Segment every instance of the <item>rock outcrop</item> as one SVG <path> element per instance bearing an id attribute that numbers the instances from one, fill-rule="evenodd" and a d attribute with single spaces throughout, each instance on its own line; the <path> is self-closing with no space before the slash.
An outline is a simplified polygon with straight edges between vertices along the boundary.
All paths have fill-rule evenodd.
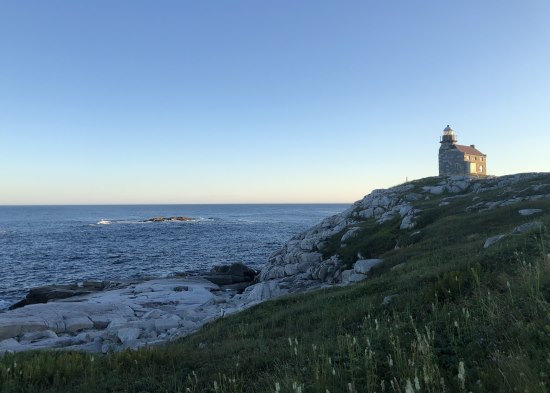
<path id="1" fill-rule="evenodd" d="M 264 287 L 275 293 L 289 293 L 283 289 L 273 290 L 275 286 L 272 282 L 296 282 L 291 287 L 318 288 L 328 284 L 345 284 L 367 280 L 370 268 L 384 263 L 377 254 L 367 261 L 360 253 L 352 260 L 344 260 L 341 251 L 368 235 L 368 231 L 375 232 L 385 225 L 397 222 L 398 230 L 413 239 L 421 235 L 418 225 L 419 220 L 427 213 L 423 211 L 425 203 L 434 200 L 439 208 L 453 208 L 453 204 L 458 201 L 471 201 L 472 203 L 460 208 L 465 212 L 479 212 L 513 205 L 520 202 L 534 202 L 545 199 L 550 199 L 550 180 L 548 174 L 528 173 L 509 176 L 477 178 L 464 176 L 453 176 L 424 179 L 420 181 L 408 183 L 384 190 L 375 190 L 343 212 L 328 218 L 306 231 L 293 237 L 277 252 L 270 257 L 259 276 L 260 282 L 265 282 Z M 513 235 L 541 227 L 541 223 L 537 221 L 523 224 L 512 231 Z M 494 234 L 481 246 L 486 248 L 505 238 L 507 234 Z M 542 209 L 528 208 L 518 210 L 520 217 L 543 213 Z M 516 185 L 526 183 L 526 187 L 518 191 Z M 394 248 L 400 248 L 397 242 Z"/>
<path id="2" fill-rule="evenodd" d="M 192 218 L 183 216 L 163 217 L 161 216 L 159 217 L 155 217 L 144 220 L 144 222 L 156 222 L 175 221 L 193 221 L 196 219 Z"/>
<path id="3" fill-rule="evenodd" d="M 115 351 L 127 348 L 135 349 L 145 346 L 154 346 L 186 335 L 194 331 L 207 322 L 243 309 L 255 303 L 245 301 L 234 291 L 222 291 L 219 286 L 199 277 L 188 277 L 145 281 L 122 288 L 86 294 L 64 299 L 55 299 L 48 302 L 30 305 L 0 314 L 0 354 L 9 351 L 15 352 L 48 348 L 97 352 Z"/>
<path id="4" fill-rule="evenodd" d="M 101 291 L 109 287 L 114 287 L 120 285 L 119 283 L 88 281 L 80 285 L 52 285 L 34 288 L 32 288 L 24 299 L 12 305 L 9 309 L 11 310 L 33 304 L 46 303 L 51 300 L 62 299 L 90 294 L 94 292 Z"/>

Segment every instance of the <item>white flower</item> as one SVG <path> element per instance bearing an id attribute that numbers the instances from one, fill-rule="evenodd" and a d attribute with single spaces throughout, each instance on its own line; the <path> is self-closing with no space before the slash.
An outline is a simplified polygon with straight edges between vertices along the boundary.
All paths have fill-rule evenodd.
<path id="1" fill-rule="evenodd" d="M 407 379 L 405 393 L 414 393 L 414 390 L 412 385 L 410 379 Z"/>
<path id="2" fill-rule="evenodd" d="M 461 386 L 464 390 L 465 384 L 465 369 L 464 362 L 462 361 L 460 361 L 458 367 L 458 379 Z"/>
<path id="3" fill-rule="evenodd" d="M 420 385 L 418 377 L 415 374 L 414 383 L 415 389 L 418 391 L 420 391 Z"/>

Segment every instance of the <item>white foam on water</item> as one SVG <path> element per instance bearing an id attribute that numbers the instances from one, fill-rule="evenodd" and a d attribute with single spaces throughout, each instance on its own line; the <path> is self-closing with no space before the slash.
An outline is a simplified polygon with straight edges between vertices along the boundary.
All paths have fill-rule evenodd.
<path id="1" fill-rule="evenodd" d="M 108 225 L 112 223 L 110 220 L 101 219 L 99 222 L 96 223 L 99 225 Z"/>
<path id="2" fill-rule="evenodd" d="M 0 310 L 7 310 L 8 308 L 11 304 L 10 302 L 0 299 Z"/>

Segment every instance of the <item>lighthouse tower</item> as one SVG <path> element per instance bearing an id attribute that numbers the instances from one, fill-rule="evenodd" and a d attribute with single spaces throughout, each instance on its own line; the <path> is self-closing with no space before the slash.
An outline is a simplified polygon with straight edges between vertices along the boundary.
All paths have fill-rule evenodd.
<path id="1" fill-rule="evenodd" d="M 457 140 L 457 136 L 449 125 L 447 125 L 443 132 L 440 143 L 442 143 L 441 148 L 447 149 L 452 147 L 452 145 L 456 144 Z"/>

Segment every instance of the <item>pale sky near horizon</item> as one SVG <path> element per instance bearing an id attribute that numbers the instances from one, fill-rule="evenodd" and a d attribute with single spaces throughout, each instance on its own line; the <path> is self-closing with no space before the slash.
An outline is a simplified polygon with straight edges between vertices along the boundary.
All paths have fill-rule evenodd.
<path id="1" fill-rule="evenodd" d="M 473 144 L 488 156 L 487 171 L 494 175 L 550 170 L 550 1 L 546 0 L 306 1 L 154 1 L 38 1 L 0 0 L 0 204 L 220 203 L 353 202 L 374 189 L 437 174 L 437 154 L 441 132 L 448 123 L 457 132 L 459 144 Z"/>

